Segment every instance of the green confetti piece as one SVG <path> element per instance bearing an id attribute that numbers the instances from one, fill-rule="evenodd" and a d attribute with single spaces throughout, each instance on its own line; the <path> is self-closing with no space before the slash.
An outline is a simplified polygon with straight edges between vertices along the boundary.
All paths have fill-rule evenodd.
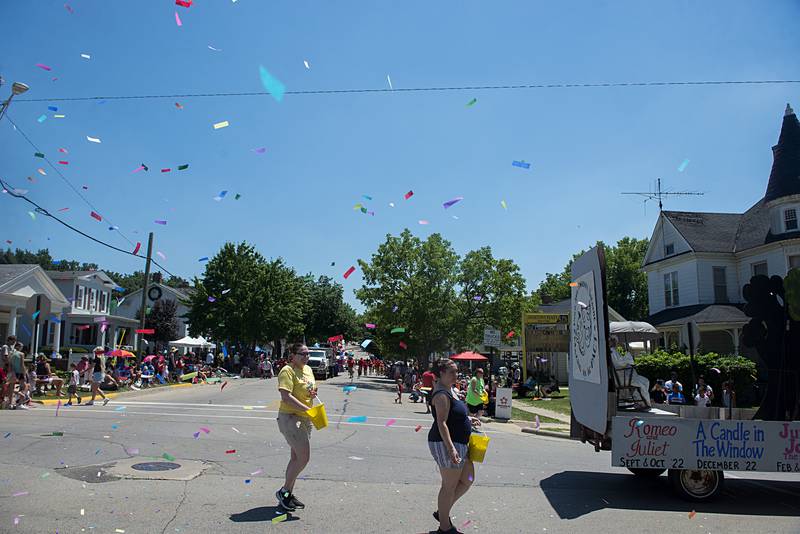
<path id="1" fill-rule="evenodd" d="M 185 165 L 180 165 L 178 166 L 178 170 L 184 170 L 188 168 L 190 166 L 187 164 L 183 164 Z"/>
<path id="2" fill-rule="evenodd" d="M 64 435 L 63 432 L 53 432 L 52 431 L 51 436 L 62 436 Z"/>
<path id="3" fill-rule="evenodd" d="M 287 518 L 287 514 L 283 514 L 281 515 L 276 517 L 272 519 L 272 523 L 277 523 L 285 521 Z"/>
<path id="4" fill-rule="evenodd" d="M 40 152 L 36 152 L 34 155 L 39 158 L 45 158 L 45 154 Z"/>
<path id="5" fill-rule="evenodd" d="M 466 105 L 466 107 L 470 107 L 474 105 L 477 101 L 476 97 L 475 99 L 474 97 L 473 99 L 469 101 Z"/>
<path id="6" fill-rule="evenodd" d="M 392 334 L 397 333 L 405 333 L 405 328 L 401 327 L 397 327 L 391 330 L 391 332 Z"/>
<path id="7" fill-rule="evenodd" d="M 236 200 L 240 199 L 241 195 L 240 194 L 236 194 L 234 198 L 234 200 Z"/>
<path id="8" fill-rule="evenodd" d="M 175 459 L 176 458 L 168 453 L 164 453 L 161 457 L 168 461 L 174 461 Z"/>

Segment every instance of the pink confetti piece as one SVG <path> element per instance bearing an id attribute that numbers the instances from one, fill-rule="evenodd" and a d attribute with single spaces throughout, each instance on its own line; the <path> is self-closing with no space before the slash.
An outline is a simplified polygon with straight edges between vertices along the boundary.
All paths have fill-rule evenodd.
<path id="1" fill-rule="evenodd" d="M 462 524 L 461 528 L 467 528 L 468 526 L 472 524 L 472 520 L 467 520 Z"/>
<path id="2" fill-rule="evenodd" d="M 413 190 L 409 190 L 404 196 L 405 199 L 407 200 L 413 196 L 414 194 Z"/>
<path id="3" fill-rule="evenodd" d="M 414 430 L 416 431 L 414 432 L 418 432 L 420 431 L 422 427 L 421 425 L 417 425 Z"/>
<path id="4" fill-rule="evenodd" d="M 59 152 L 67 154 L 68 152 L 69 151 L 65 148 L 58 148 Z"/>
<path id="5" fill-rule="evenodd" d="M 429 225 L 429 221 L 427 220 L 420 220 L 417 222 L 421 225 Z"/>
<path id="6" fill-rule="evenodd" d="M 141 242 L 137 242 L 132 254 L 135 255 L 138 253 L 141 247 Z"/>
<path id="7" fill-rule="evenodd" d="M 30 493 L 27 491 L 21 491 L 23 492 L 18 492 L 13 494 L 12 497 L 18 497 L 27 495 Z"/>
<path id="8" fill-rule="evenodd" d="M 40 68 L 46 71 L 50 71 L 52 70 L 51 67 L 48 66 L 44 64 L 38 63 L 35 66 Z"/>
<path id="9" fill-rule="evenodd" d="M 178 27 L 180 27 L 182 26 L 182 22 L 176 10 L 175 15 L 175 21 Z"/>
<path id="10" fill-rule="evenodd" d="M 375 329 L 376 327 L 376 325 L 371 323 L 366 323 L 365 326 L 366 328 L 371 329 Z"/>
<path id="11" fill-rule="evenodd" d="M 205 427 L 200 427 L 200 431 L 201 431 L 206 434 L 209 434 L 211 432 L 210 429 L 209 429 Z"/>
<path id="12" fill-rule="evenodd" d="M 69 165 L 69 162 L 64 160 L 59 160 L 58 163 L 64 165 Z"/>
<path id="13" fill-rule="evenodd" d="M 346 279 L 348 279 L 351 274 L 356 270 L 354 266 L 352 266 L 344 273 L 343 277 Z"/>
<path id="14" fill-rule="evenodd" d="M 74 14 L 74 11 L 72 7 L 68 4 L 64 4 L 64 8 L 71 14 Z"/>
<path id="15" fill-rule="evenodd" d="M 166 256 L 160 251 L 156 251 L 157 255 L 163 259 L 166 260 Z"/>
<path id="16" fill-rule="evenodd" d="M 386 422 L 385 427 L 389 427 L 396 423 L 397 421 L 397 420 L 393 418 L 391 419 L 390 419 Z"/>
<path id="17" fill-rule="evenodd" d="M 71 208 L 67 207 L 63 207 L 65 208 L 61 208 L 57 211 L 62 212 L 67 211 Z"/>
<path id="18" fill-rule="evenodd" d="M 249 474 L 252 476 L 255 476 L 263 473 L 263 469 L 260 468 L 255 471 Z"/>

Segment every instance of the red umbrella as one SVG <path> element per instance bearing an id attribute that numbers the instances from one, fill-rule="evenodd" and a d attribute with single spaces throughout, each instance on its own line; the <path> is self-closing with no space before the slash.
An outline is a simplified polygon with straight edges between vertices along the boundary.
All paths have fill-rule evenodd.
<path id="1" fill-rule="evenodd" d="M 116 349 L 106 353 L 107 356 L 127 358 L 136 358 L 135 354 L 125 350 L 120 349 Z"/>
<path id="2" fill-rule="evenodd" d="M 451 360 L 462 361 L 486 361 L 489 359 L 484 356 L 480 354 L 473 352 L 467 351 L 454 356 L 450 357 Z"/>
<path id="3" fill-rule="evenodd" d="M 143 362 L 147 362 L 157 357 L 155 356 L 157 355 L 148 355 L 143 358 Z"/>

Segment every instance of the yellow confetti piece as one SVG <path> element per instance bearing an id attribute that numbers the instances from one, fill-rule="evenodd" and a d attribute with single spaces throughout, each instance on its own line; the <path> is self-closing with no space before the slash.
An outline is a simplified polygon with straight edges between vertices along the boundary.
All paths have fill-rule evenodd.
<path id="1" fill-rule="evenodd" d="M 227 127 L 229 126 L 229 122 L 227 121 L 221 121 L 223 122 L 216 123 L 212 126 L 215 130 Z"/>
<path id="2" fill-rule="evenodd" d="M 276 517 L 272 519 L 272 523 L 277 523 L 285 521 L 287 518 L 287 514 L 283 514 L 281 515 Z"/>
<path id="3" fill-rule="evenodd" d="M 253 406 L 243 406 L 243 409 L 248 410 L 253 410 Z"/>
<path id="4" fill-rule="evenodd" d="M 125 530 L 123 529 L 115 529 L 116 534 L 117 533 L 124 534 L 125 532 Z"/>
<path id="5" fill-rule="evenodd" d="M 67 117 L 63 114 L 56 114 L 52 116 L 55 118 L 63 118 Z"/>
<path id="6" fill-rule="evenodd" d="M 503 208 L 503 209 L 507 209 L 507 205 L 505 200 L 502 200 L 500 203 Z"/>

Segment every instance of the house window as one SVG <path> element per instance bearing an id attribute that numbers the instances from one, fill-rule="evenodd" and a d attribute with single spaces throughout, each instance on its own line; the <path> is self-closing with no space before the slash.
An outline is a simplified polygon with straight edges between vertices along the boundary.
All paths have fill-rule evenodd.
<path id="1" fill-rule="evenodd" d="M 715 303 L 724 303 L 728 302 L 727 288 L 726 271 L 726 267 L 720 267 L 714 266 L 713 271 L 714 297 Z"/>
<path id="2" fill-rule="evenodd" d="M 91 309 L 89 308 L 90 298 L 90 292 L 89 288 L 84 288 L 84 290 L 83 309 L 87 310 Z"/>
<path id="3" fill-rule="evenodd" d="M 759 275 L 768 276 L 768 264 L 766 261 L 764 261 L 751 264 L 751 270 L 752 276 L 757 276 Z"/>
<path id="4" fill-rule="evenodd" d="M 675 251 L 674 243 L 670 243 L 665 245 L 665 256 L 674 255 Z"/>
<path id="5" fill-rule="evenodd" d="M 47 345 L 54 347 L 55 345 L 55 341 L 56 323 L 51 321 L 48 326 Z"/>
<path id="6" fill-rule="evenodd" d="M 97 297 L 97 290 L 95 289 L 91 289 L 90 292 L 89 304 L 87 309 L 91 310 L 89 311 L 93 311 L 96 309 Z"/>
<path id="7" fill-rule="evenodd" d="M 78 309 L 84 309 L 84 302 L 85 288 L 82 286 L 76 284 L 76 290 L 75 294 L 74 307 Z"/>
<path id="8" fill-rule="evenodd" d="M 796 209 L 793 208 L 784 210 L 785 231 L 790 231 L 798 229 L 798 225 Z"/>
<path id="9" fill-rule="evenodd" d="M 665 307 L 679 306 L 678 279 L 677 272 L 672 272 L 664 275 L 664 281 L 665 303 Z"/>
<path id="10" fill-rule="evenodd" d="M 800 255 L 790 255 L 792 256 L 788 256 L 789 269 L 796 268 L 800 268 Z"/>
<path id="11" fill-rule="evenodd" d="M 99 301 L 98 310 L 102 313 L 108 312 L 108 292 L 102 291 L 99 294 Z"/>

